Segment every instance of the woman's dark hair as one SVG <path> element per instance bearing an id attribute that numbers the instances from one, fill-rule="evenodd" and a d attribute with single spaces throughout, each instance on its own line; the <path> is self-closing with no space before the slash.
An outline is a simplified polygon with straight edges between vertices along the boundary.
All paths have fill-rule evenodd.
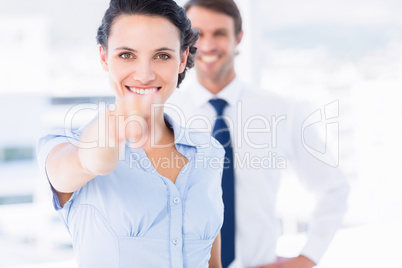
<path id="1" fill-rule="evenodd" d="M 189 47 L 189 54 L 187 60 L 186 67 L 184 71 L 178 75 L 178 82 L 177 86 L 178 88 L 185 76 L 186 71 L 194 66 L 195 55 L 197 50 L 194 45 L 198 39 L 198 31 L 191 28 L 191 21 L 186 17 L 185 9 L 177 5 L 174 0 L 111 0 L 109 7 L 106 11 L 102 21 L 102 23 L 98 30 L 96 39 L 98 44 L 99 44 L 105 49 L 107 49 L 107 42 L 110 34 L 111 28 L 116 19 L 117 18 L 122 15 L 145 15 L 162 17 L 167 19 L 177 27 L 180 33 L 181 52 L 183 52 Z"/>
<path id="2" fill-rule="evenodd" d="M 242 20 L 240 12 L 236 4 L 233 0 L 189 0 L 184 6 L 185 10 L 187 11 L 193 6 L 197 6 L 206 8 L 212 10 L 216 11 L 216 12 L 225 14 L 233 18 L 234 22 L 235 34 L 238 35 L 242 30 Z"/>

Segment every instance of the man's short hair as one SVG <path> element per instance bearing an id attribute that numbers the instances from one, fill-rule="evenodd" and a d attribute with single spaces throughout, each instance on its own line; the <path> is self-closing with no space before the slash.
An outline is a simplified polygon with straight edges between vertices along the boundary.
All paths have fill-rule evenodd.
<path id="1" fill-rule="evenodd" d="M 189 0 L 184 6 L 187 12 L 191 7 L 196 6 L 202 7 L 208 9 L 210 9 L 219 13 L 223 13 L 233 18 L 234 22 L 235 34 L 238 35 L 242 30 L 242 20 L 240 12 L 236 4 L 233 0 Z"/>

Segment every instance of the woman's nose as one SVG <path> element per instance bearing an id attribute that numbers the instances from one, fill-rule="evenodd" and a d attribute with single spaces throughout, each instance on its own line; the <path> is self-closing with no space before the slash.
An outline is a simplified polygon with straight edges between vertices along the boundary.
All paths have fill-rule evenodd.
<path id="1" fill-rule="evenodd" d="M 155 73 L 153 68 L 152 63 L 148 62 L 138 63 L 137 65 L 134 72 L 134 78 L 137 82 L 138 81 L 143 84 L 147 84 L 155 79 Z"/>

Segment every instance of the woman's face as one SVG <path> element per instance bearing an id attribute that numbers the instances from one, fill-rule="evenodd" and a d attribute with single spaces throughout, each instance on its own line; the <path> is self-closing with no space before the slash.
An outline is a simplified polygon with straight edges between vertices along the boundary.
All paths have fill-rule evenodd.
<path id="1" fill-rule="evenodd" d="M 181 54 L 180 48 L 179 29 L 168 20 L 162 17 L 138 15 L 120 15 L 113 23 L 108 40 L 106 52 L 100 45 L 100 54 L 102 65 L 105 71 L 109 72 L 109 80 L 112 88 L 118 97 L 123 97 L 128 94 L 132 94 L 136 97 L 140 98 L 150 94 L 155 94 L 155 99 L 159 103 L 163 103 L 170 97 L 177 85 L 178 74 L 184 71 L 188 54 L 188 50 Z"/>

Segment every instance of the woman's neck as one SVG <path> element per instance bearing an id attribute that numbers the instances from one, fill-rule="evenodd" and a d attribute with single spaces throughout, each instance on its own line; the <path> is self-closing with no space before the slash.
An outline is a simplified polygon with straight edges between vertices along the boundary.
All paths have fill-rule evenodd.
<path id="1" fill-rule="evenodd" d="M 147 142 L 145 147 L 147 150 L 152 149 L 168 146 L 168 147 L 174 144 L 174 135 L 173 130 L 168 127 L 165 122 L 163 109 L 158 109 L 152 114 L 153 118 L 150 118 L 149 125 L 149 129 L 150 133 L 149 133 Z"/>

